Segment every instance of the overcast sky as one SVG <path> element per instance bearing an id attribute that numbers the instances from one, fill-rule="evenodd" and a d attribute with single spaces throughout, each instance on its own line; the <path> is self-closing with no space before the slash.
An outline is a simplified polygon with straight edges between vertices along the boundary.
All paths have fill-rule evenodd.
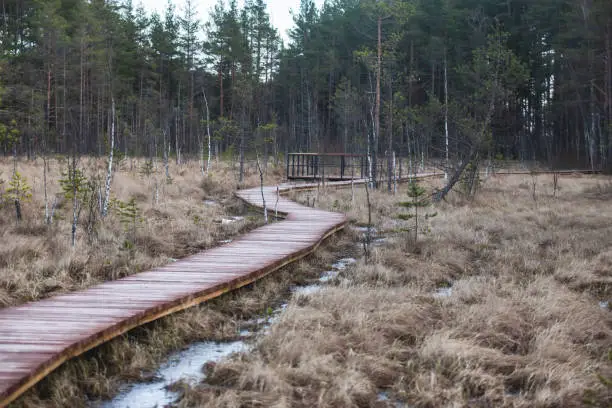
<path id="1" fill-rule="evenodd" d="M 287 37 L 286 31 L 292 27 L 293 21 L 289 11 L 292 9 L 298 11 L 300 0 L 265 0 L 272 24 L 279 30 L 279 32 L 287 44 Z M 198 16 L 201 21 L 207 21 L 210 11 L 218 0 L 195 0 L 198 12 Z M 141 0 L 145 8 L 151 12 L 156 11 L 162 15 L 166 7 L 167 0 Z M 172 0 L 177 10 L 180 14 L 183 8 L 184 0 Z M 324 0 L 315 0 L 315 4 L 320 7 Z M 238 3 L 241 7 L 243 2 L 239 0 Z M 133 2 L 136 5 L 140 2 L 137 0 Z"/>

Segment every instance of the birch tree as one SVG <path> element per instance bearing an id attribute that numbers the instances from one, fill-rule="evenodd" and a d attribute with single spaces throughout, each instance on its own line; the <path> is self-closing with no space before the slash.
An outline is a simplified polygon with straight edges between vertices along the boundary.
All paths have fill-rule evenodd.
<path id="1" fill-rule="evenodd" d="M 111 187 L 113 172 L 113 163 L 115 144 L 115 122 L 116 118 L 115 105 L 114 97 L 112 97 L 111 104 L 111 123 L 109 135 L 110 142 L 106 176 L 104 197 L 101 214 L 103 218 L 108 214 L 108 210 L 110 201 Z"/>

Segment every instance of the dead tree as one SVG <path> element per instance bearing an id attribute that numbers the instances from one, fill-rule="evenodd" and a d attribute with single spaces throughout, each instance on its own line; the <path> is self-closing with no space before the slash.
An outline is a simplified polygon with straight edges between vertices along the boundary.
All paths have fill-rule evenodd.
<path id="1" fill-rule="evenodd" d="M 112 177 L 112 173 L 114 152 L 115 130 L 115 103 L 114 96 L 111 100 L 111 121 L 110 140 L 110 144 L 108 164 L 105 186 L 105 192 L 101 215 L 104 217 L 107 215 L 110 201 L 110 196 Z"/>
<path id="2" fill-rule="evenodd" d="M 202 89 L 203 93 L 203 96 L 205 104 L 206 114 L 206 123 L 208 142 L 208 153 L 207 158 L 206 169 L 205 173 L 208 174 L 209 172 L 211 161 L 211 144 L 210 121 L 210 115 L 209 108 L 206 95 L 204 88 Z M 202 153 L 202 161 L 203 159 L 203 151 Z M 203 143 L 202 145 L 202 151 L 203 149 Z"/>
<path id="3" fill-rule="evenodd" d="M 452 174 L 448 180 L 446 185 L 441 189 L 433 193 L 432 198 L 433 202 L 438 202 L 444 199 L 447 195 L 461 178 L 464 171 L 470 163 L 476 156 L 476 152 L 473 148 L 468 156 Z"/>
<path id="4" fill-rule="evenodd" d="M 265 224 L 268 224 L 268 216 L 266 203 L 265 199 L 264 188 L 264 172 L 262 167 L 260 163 L 259 154 L 257 154 L 256 160 L 257 164 L 257 168 L 259 172 L 260 176 L 260 187 L 262 199 L 263 208 L 264 212 L 264 220 Z"/>
<path id="5" fill-rule="evenodd" d="M 275 211 L 275 217 L 277 220 L 278 216 L 278 205 L 280 197 L 280 192 L 278 184 L 276 187 L 276 194 Z"/>
<path id="6" fill-rule="evenodd" d="M 365 236 L 364 234 L 363 246 L 365 262 L 367 264 L 369 263 L 370 255 L 370 246 L 372 239 L 372 225 L 371 213 L 372 215 L 371 207 L 370 194 L 369 189 L 368 182 L 364 183 L 366 192 L 366 201 L 368 213 L 368 221 Z"/>

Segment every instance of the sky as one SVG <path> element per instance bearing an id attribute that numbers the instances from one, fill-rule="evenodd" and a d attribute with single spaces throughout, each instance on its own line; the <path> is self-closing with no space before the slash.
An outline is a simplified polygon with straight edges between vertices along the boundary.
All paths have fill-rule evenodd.
<path id="1" fill-rule="evenodd" d="M 292 9 L 298 11 L 300 0 L 266 0 L 267 8 L 272 23 L 278 30 L 285 42 L 288 42 L 287 30 L 291 28 L 293 24 L 293 20 L 290 11 Z M 197 7 L 199 19 L 203 22 L 208 20 L 209 13 L 218 0 L 196 0 L 195 3 Z M 166 8 L 167 0 L 140 0 L 149 12 L 157 11 L 161 16 Z M 179 15 L 183 8 L 184 0 L 172 0 Z M 319 7 L 323 4 L 323 0 L 315 0 L 315 4 Z M 243 2 L 239 1 L 238 4 L 241 6 Z M 137 5 L 139 1 L 132 2 Z"/>

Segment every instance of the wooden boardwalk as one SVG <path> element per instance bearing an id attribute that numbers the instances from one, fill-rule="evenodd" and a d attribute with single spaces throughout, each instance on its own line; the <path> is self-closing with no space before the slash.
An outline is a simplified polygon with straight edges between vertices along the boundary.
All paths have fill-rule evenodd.
<path id="1" fill-rule="evenodd" d="M 284 220 L 261 227 L 225 245 L 202 252 L 162 267 L 121 279 L 104 283 L 88 289 L 0 310 L 0 407 L 6 406 L 64 362 L 133 328 L 223 294 L 252 282 L 273 271 L 314 251 L 324 239 L 345 226 L 347 220 L 343 214 L 333 213 L 303 206 L 280 196 L 277 211 L 285 216 Z M 262 207 L 262 194 L 259 188 L 238 191 L 241 199 L 254 206 Z M 271 215 L 277 200 L 276 186 L 264 188 L 266 203 Z M 291 189 L 290 185 L 282 185 L 281 193 Z M 303 185 L 298 188 L 310 188 L 314 185 Z"/>

